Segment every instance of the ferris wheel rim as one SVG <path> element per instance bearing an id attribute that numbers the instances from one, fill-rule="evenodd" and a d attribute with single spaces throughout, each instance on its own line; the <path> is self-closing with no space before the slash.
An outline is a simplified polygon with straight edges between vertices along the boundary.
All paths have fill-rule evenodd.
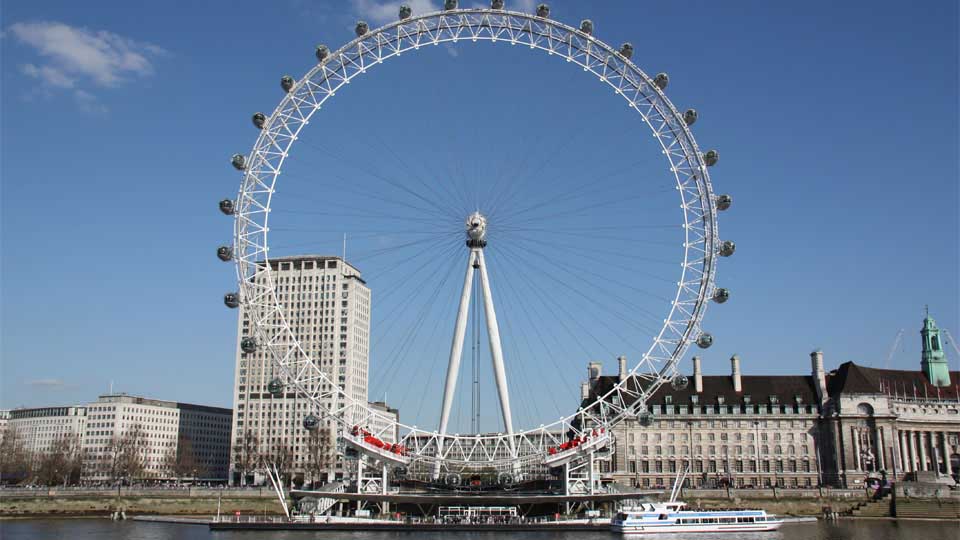
<path id="1" fill-rule="evenodd" d="M 253 322 L 255 340 L 265 345 L 274 364 L 319 411 L 347 428 L 352 422 L 345 418 L 347 411 L 366 419 L 380 415 L 365 402 L 357 402 L 317 368 L 313 379 L 302 378 L 313 362 L 292 331 L 277 293 L 270 265 L 268 237 L 272 196 L 288 152 L 312 117 L 343 85 L 385 59 L 428 45 L 464 41 L 501 41 L 545 51 L 552 55 L 564 55 L 555 43 L 570 43 L 566 61 L 576 63 L 615 89 L 636 110 L 653 133 L 670 163 L 681 196 L 685 231 L 683 269 L 669 314 L 649 349 L 628 373 L 648 382 L 640 393 L 622 380 L 586 406 L 547 425 L 515 431 L 513 439 L 530 441 L 527 450 L 545 451 L 546 445 L 559 442 L 552 434 L 574 430 L 586 420 L 605 427 L 636 410 L 638 401 L 642 402 L 665 382 L 664 374 L 673 369 L 694 340 L 713 291 L 718 239 L 716 208 L 707 166 L 686 121 L 662 91 L 646 73 L 604 41 L 557 21 L 522 12 L 494 9 L 453 9 L 414 16 L 368 31 L 332 52 L 295 82 L 267 120 L 250 154 L 238 197 L 234 229 L 234 249 L 241 302 L 245 308 L 266 306 L 280 319 L 280 326 L 270 326 L 276 333 L 290 336 L 293 342 L 280 346 L 267 335 L 261 316 Z M 418 460 L 473 464 L 469 457 L 459 460 L 450 453 L 461 443 L 471 445 L 503 442 L 507 434 L 443 434 L 399 422 L 389 423 L 400 431 L 402 440 L 428 439 L 426 446 L 413 449 Z M 662 339 L 672 324 L 677 311 L 685 312 L 687 317 L 677 339 Z M 326 381 L 334 391 L 320 393 L 303 389 L 304 380 Z M 644 88 L 648 115 L 641 112 L 636 101 L 631 102 L 625 89 L 640 95 Z M 333 411 L 320 400 L 335 394 L 347 404 Z M 664 363 L 655 376 L 642 372 L 641 367 L 655 359 Z M 380 37 L 392 30 L 396 31 L 396 51 L 382 49 L 391 42 Z M 686 197 L 692 179 L 700 206 L 690 205 Z M 265 271 L 267 284 L 258 291 L 253 278 L 259 271 Z M 510 462 L 534 459 L 534 453 L 520 455 L 519 444 Z M 691 262 L 691 250 L 699 245 L 699 271 Z M 371 43 L 376 46 L 375 62 L 366 65 L 364 54 L 372 52 Z M 684 183 L 677 163 L 685 163 L 691 173 Z M 694 299 L 680 302 L 684 291 L 693 292 L 692 284 L 697 284 Z M 663 123 L 657 129 L 648 117 L 653 112 Z M 434 450 L 448 453 L 429 457 L 430 440 L 434 441 Z M 303 366 L 289 360 L 292 354 L 304 358 Z M 330 66 L 344 69 L 340 80 Z M 669 145 L 663 141 L 666 133 L 675 136 Z M 321 73 L 326 89 L 313 79 Z M 688 279 L 690 270 L 696 270 L 701 276 Z M 604 55 L 600 69 L 596 49 Z M 319 102 L 308 99 L 319 94 L 324 95 Z M 260 235 L 262 246 L 250 240 Z M 270 183 L 260 181 L 264 172 Z M 525 33 L 530 41 L 516 38 Z M 280 158 L 272 164 L 268 156 Z M 300 110 L 310 104 L 306 115 Z M 421 43 L 423 35 L 432 36 Z M 404 38 L 410 43 L 403 49 Z M 702 230 L 695 228 L 702 221 Z"/>

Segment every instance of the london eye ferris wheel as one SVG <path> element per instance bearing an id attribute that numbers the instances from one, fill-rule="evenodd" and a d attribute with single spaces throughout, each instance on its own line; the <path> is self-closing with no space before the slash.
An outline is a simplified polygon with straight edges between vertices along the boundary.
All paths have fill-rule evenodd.
<path id="1" fill-rule="evenodd" d="M 243 307 L 251 328 L 239 345 L 244 353 L 267 355 L 274 369 L 269 392 L 294 391 L 313 406 L 303 428 L 314 429 L 322 418 L 334 422 L 344 441 L 388 464 L 450 471 L 488 467 L 513 472 L 524 467 L 554 466 L 577 458 L 586 449 L 610 444 L 609 427 L 629 416 L 648 420 L 646 402 L 661 385 L 687 386 L 676 365 L 692 345 L 707 349 L 714 339 L 701 325 L 708 304 L 725 302 L 731 293 L 714 283 L 718 258 L 732 255 L 736 245 L 719 237 L 716 214 L 731 207 L 732 197 L 714 192 L 709 173 L 720 154 L 699 149 L 691 128 L 699 117 L 695 109 L 678 110 L 665 94 L 669 79 L 665 72 L 650 76 L 635 65 L 633 45 L 611 46 L 595 37 L 590 19 L 575 28 L 554 20 L 543 3 L 531 14 L 508 10 L 500 0 L 483 9 L 460 9 L 456 1 L 447 0 L 442 11 L 417 15 L 403 5 L 396 21 L 375 29 L 358 21 L 355 39 L 335 50 L 318 45 L 315 65 L 299 78 L 282 77 L 283 97 L 272 113 L 252 116 L 259 134 L 250 152 L 233 156 L 232 164 L 243 174 L 237 197 L 221 201 L 220 210 L 234 218 L 233 244 L 218 248 L 219 258 L 236 263 L 238 290 L 224 296 L 228 307 Z M 501 106 L 464 119 L 458 111 L 438 111 L 425 121 L 423 111 L 401 110 L 391 119 L 378 110 L 348 137 L 324 125 L 324 118 L 363 110 L 362 84 L 395 57 L 400 82 L 407 56 L 444 50 L 453 64 L 468 63 L 465 44 L 491 43 L 477 54 L 497 57 L 522 55 L 517 49 L 541 53 L 522 61 L 549 64 L 558 87 L 583 80 L 607 113 L 598 113 L 597 130 L 584 118 L 575 130 L 545 127 L 556 112 L 482 129 L 474 123 L 497 124 Z M 371 388 L 403 396 L 404 422 L 386 420 L 382 411 L 345 389 L 312 348 L 305 346 L 270 260 L 311 244 L 337 254 L 342 232 L 354 237 L 350 263 L 363 271 L 373 293 L 370 329 Z M 586 360 L 624 353 L 633 361 L 626 374 L 598 392 L 580 393 L 574 375 Z M 483 430 L 479 418 L 479 356 L 490 358 L 482 395 L 497 395 L 484 405 L 497 413 Z M 419 141 L 446 141 L 445 157 L 409 155 Z M 497 85 L 479 77 L 466 83 L 493 100 Z M 472 406 L 469 429 L 461 413 L 468 392 Z M 617 118 L 614 134 L 601 129 L 608 118 Z M 399 433 L 400 440 L 384 444 L 386 431 Z M 472 354 L 472 377 L 463 363 Z M 338 113 L 333 97 L 346 101 Z"/>

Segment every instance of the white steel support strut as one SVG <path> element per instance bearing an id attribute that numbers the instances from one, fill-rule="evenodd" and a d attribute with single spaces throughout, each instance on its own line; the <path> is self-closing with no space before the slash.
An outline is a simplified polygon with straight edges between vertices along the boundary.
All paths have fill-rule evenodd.
<path id="1" fill-rule="evenodd" d="M 514 446 L 512 418 L 501 343 L 499 330 L 487 271 L 482 250 L 477 250 L 486 321 L 493 367 L 502 413 L 505 428 L 512 451 Z"/>
<path id="2" fill-rule="evenodd" d="M 468 217 L 466 222 L 467 242 L 470 252 L 451 347 L 443 398 L 439 430 L 441 435 L 446 434 L 461 361 L 474 276 L 474 270 L 479 270 L 481 287 L 484 303 L 484 310 L 494 373 L 504 424 L 512 454 L 514 449 L 512 417 L 500 336 L 489 279 L 483 255 L 485 244 L 486 218 L 476 211 Z M 438 457 L 442 457 L 442 449 L 438 441 Z M 439 475 L 439 465 L 440 459 L 434 472 L 435 476 Z"/>
<path id="3" fill-rule="evenodd" d="M 450 412 L 455 391 L 462 354 L 475 266 L 478 262 L 475 252 L 471 250 L 466 271 L 455 327 L 450 353 L 446 380 L 443 397 L 442 408 L 439 430 L 441 434 L 446 434 Z"/>

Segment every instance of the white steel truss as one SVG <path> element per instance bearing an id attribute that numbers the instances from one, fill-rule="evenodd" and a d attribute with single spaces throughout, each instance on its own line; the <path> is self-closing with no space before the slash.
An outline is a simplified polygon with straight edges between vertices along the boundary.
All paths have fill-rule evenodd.
<path id="1" fill-rule="evenodd" d="M 541 466 L 551 450 L 567 440 L 567 435 L 584 436 L 595 426 L 607 426 L 644 408 L 647 398 L 676 373 L 676 363 L 702 331 L 700 326 L 706 307 L 715 290 L 714 277 L 720 243 L 717 230 L 717 207 L 704 158 L 682 115 L 650 77 L 612 47 L 589 34 L 553 20 L 524 13 L 492 9 L 457 9 L 415 16 L 367 32 L 331 53 L 298 80 L 266 121 L 246 162 L 235 211 L 234 248 L 242 304 L 251 318 L 258 349 L 270 355 L 291 386 L 314 402 L 320 414 L 335 419 L 341 426 L 382 424 L 369 420 L 379 414 L 349 396 L 322 371 L 292 333 L 277 293 L 269 262 L 268 227 L 272 196 L 284 163 L 300 133 L 324 104 L 357 77 L 394 56 L 443 43 L 470 43 L 480 41 L 526 47 L 563 60 L 590 73 L 624 99 L 627 106 L 651 130 L 669 164 L 680 197 L 685 235 L 684 257 L 676 294 L 662 328 L 628 378 L 587 406 L 553 423 L 507 435 L 451 435 L 403 424 L 398 425 L 406 460 L 445 464 L 453 469 L 477 464 L 513 472 L 517 466 Z M 329 398 L 336 404 L 330 408 L 321 404 Z"/>

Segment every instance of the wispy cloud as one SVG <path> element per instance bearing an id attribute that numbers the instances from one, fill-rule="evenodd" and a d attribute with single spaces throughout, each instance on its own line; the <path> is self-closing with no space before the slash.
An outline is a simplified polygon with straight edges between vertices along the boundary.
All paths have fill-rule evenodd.
<path id="1" fill-rule="evenodd" d="M 400 1 L 364 0 L 351 0 L 354 10 L 359 16 L 373 25 L 379 25 L 398 20 L 399 16 L 399 9 L 401 5 L 405 4 L 411 7 L 414 15 L 422 14 L 438 10 L 442 2 L 436 2 L 429 0 L 406 0 Z"/>
<path id="2" fill-rule="evenodd" d="M 65 387 L 66 385 L 63 380 L 57 379 L 36 379 L 28 382 L 29 386 L 40 388 L 54 389 L 61 388 Z"/>
<path id="3" fill-rule="evenodd" d="M 22 74 L 42 82 L 43 90 L 51 94 L 56 91 L 71 91 L 81 109 L 91 112 L 105 110 L 91 90 L 95 88 L 114 88 L 131 79 L 146 77 L 154 73 L 152 59 L 165 54 L 165 50 L 155 45 L 137 41 L 104 30 L 94 31 L 53 21 L 17 22 L 8 27 L 5 34 L 12 37 L 21 44 L 30 47 L 39 57 L 37 61 L 20 65 Z"/>

